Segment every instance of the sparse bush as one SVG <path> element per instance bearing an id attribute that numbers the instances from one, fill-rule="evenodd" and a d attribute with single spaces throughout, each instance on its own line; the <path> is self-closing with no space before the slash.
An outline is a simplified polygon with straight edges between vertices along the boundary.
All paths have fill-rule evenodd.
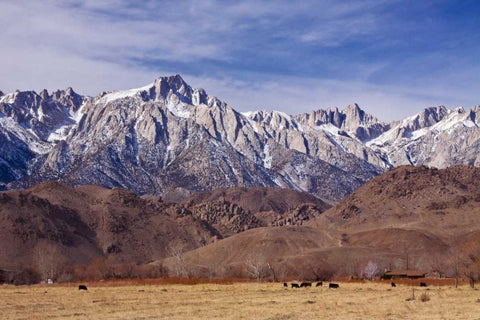
<path id="1" fill-rule="evenodd" d="M 75 281 L 74 270 L 71 266 L 66 266 L 65 268 L 64 266 L 62 273 L 59 275 L 58 276 L 56 280 L 58 282 L 71 282 Z"/>
<path id="2" fill-rule="evenodd" d="M 112 267 L 113 271 L 113 278 L 137 278 L 138 274 L 136 269 L 137 269 L 135 265 L 131 263 L 124 263 L 122 264 L 115 265 Z"/>
<path id="3" fill-rule="evenodd" d="M 412 293 L 411 297 L 407 298 L 406 301 L 411 301 L 415 300 L 415 289 L 412 288 Z"/>
<path id="4" fill-rule="evenodd" d="M 168 270 L 162 265 L 145 265 L 143 266 L 137 266 L 137 274 L 139 278 L 148 278 L 152 279 L 157 278 L 164 278 L 168 276 Z"/>
<path id="5" fill-rule="evenodd" d="M 323 265 L 318 265 L 311 268 L 312 270 L 313 276 L 312 281 L 328 281 L 332 279 L 335 273 L 334 269 L 330 267 L 330 266 L 326 264 L 321 264 Z"/>
<path id="6" fill-rule="evenodd" d="M 73 273 L 65 273 L 65 272 L 63 273 L 57 277 L 57 282 L 62 283 L 66 283 L 75 281 L 75 279 Z"/>
<path id="7" fill-rule="evenodd" d="M 99 257 L 91 260 L 90 264 L 86 268 L 86 269 L 82 278 L 89 280 L 106 280 L 112 278 L 114 274 L 111 264 L 104 258 Z"/>
<path id="8" fill-rule="evenodd" d="M 31 268 L 27 268 L 23 270 L 22 270 L 14 275 L 12 280 L 14 285 L 29 285 L 38 283 L 41 281 L 41 277 L 39 273 L 35 270 Z"/>
<path id="9" fill-rule="evenodd" d="M 420 297 L 420 299 L 422 302 L 426 302 L 430 300 L 430 297 L 428 293 L 427 292 L 423 292 Z"/>

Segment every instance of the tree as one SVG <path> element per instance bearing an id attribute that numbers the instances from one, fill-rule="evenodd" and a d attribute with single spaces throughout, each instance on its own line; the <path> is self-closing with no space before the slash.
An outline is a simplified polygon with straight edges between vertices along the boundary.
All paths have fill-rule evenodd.
<path id="1" fill-rule="evenodd" d="M 475 284 L 475 282 L 479 281 L 480 277 L 480 260 L 477 256 L 472 253 L 470 253 L 466 258 L 464 261 L 463 268 L 463 274 L 468 281 L 471 287 L 474 288 Z"/>
<path id="2" fill-rule="evenodd" d="M 189 275 L 184 259 L 184 250 L 185 244 L 181 241 L 174 241 L 169 244 L 167 249 L 170 254 L 174 259 L 174 272 L 177 277 L 188 277 Z"/>
<path id="3" fill-rule="evenodd" d="M 268 269 L 270 272 L 272 276 L 272 280 L 273 282 L 277 282 L 278 280 L 275 270 L 275 269 L 271 263 L 267 262 L 267 265 Z"/>
<path id="4" fill-rule="evenodd" d="M 87 277 L 90 279 L 106 280 L 114 277 L 113 263 L 110 259 L 106 259 L 102 257 L 99 257 L 92 259 L 90 263 L 87 268 Z"/>
<path id="5" fill-rule="evenodd" d="M 38 272 L 43 280 L 46 281 L 49 279 L 56 280 L 57 278 L 62 272 L 64 268 L 67 264 L 67 260 L 63 255 L 59 247 L 53 243 L 46 241 L 40 241 L 35 247 L 33 252 L 34 260 L 37 267 Z"/>
<path id="6" fill-rule="evenodd" d="M 268 266 L 266 261 L 262 254 L 250 254 L 245 261 L 246 271 L 249 276 L 258 280 L 266 276 Z"/>
<path id="7" fill-rule="evenodd" d="M 374 278 L 379 272 L 379 270 L 378 265 L 371 261 L 369 261 L 365 267 L 362 273 L 362 276 L 365 278 L 370 280 Z"/>
<path id="8" fill-rule="evenodd" d="M 327 281 L 331 280 L 335 273 L 333 269 L 327 263 L 323 263 L 323 264 L 314 265 L 310 265 L 310 267 L 313 278 L 312 280 L 317 281 Z"/>

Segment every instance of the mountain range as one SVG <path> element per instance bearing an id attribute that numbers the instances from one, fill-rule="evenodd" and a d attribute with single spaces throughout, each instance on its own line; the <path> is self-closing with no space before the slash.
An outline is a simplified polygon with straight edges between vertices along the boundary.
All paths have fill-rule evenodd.
<path id="1" fill-rule="evenodd" d="M 271 276 L 272 268 L 278 278 L 316 279 L 333 274 L 361 276 L 362 270 L 370 260 L 380 268 L 435 270 L 451 276 L 456 264 L 462 271 L 479 257 L 480 222 L 480 167 L 455 166 L 440 170 L 423 167 L 400 166 L 375 177 L 333 207 L 309 194 L 288 189 L 258 187 L 219 189 L 195 194 L 180 203 L 164 202 L 160 197 L 150 196 L 141 197 L 130 191 L 118 188 L 110 189 L 89 185 L 73 187 L 55 182 L 42 183 L 25 190 L 0 191 L 0 270 L 20 270 L 25 267 L 41 265 L 42 257 L 69 266 L 87 265 L 96 259 L 103 259 L 115 264 L 128 262 L 136 265 L 163 266 L 171 276 L 230 277 L 256 277 Z"/>
<path id="2" fill-rule="evenodd" d="M 0 93 L 0 188 L 5 189 L 27 188 L 46 181 L 57 181 L 74 186 L 93 184 L 109 188 L 120 187 L 131 190 L 140 195 L 158 195 L 180 201 L 195 192 L 234 187 L 281 187 L 307 192 L 329 203 L 337 202 L 374 177 L 393 167 L 406 164 L 443 168 L 459 164 L 478 166 L 480 162 L 480 107 L 449 109 L 443 106 L 427 108 L 415 115 L 402 120 L 386 123 L 365 112 L 355 103 L 341 110 L 337 108 L 293 115 L 275 111 L 238 112 L 233 107 L 200 89 L 190 87 L 179 75 L 157 78 L 152 84 L 136 89 L 101 93 L 95 97 L 79 95 L 71 88 L 52 92 L 18 91 L 6 94 Z"/>

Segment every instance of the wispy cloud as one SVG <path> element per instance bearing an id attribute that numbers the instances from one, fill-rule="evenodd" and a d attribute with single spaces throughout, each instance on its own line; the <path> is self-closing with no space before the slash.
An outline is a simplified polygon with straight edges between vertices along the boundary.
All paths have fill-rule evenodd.
<path id="1" fill-rule="evenodd" d="M 393 86 L 386 84 L 372 84 L 356 81 L 344 81 L 299 77 L 294 76 L 271 79 L 256 75 L 257 82 L 241 81 L 236 78 L 214 78 L 189 76 L 185 77 L 186 81 L 196 86 L 200 86 L 221 97 L 228 97 L 227 102 L 235 107 L 240 111 L 248 111 L 258 109 L 277 110 L 292 114 L 308 112 L 318 109 L 337 108 L 342 109 L 351 103 L 358 103 L 363 109 L 384 121 L 398 120 L 408 115 L 412 115 L 427 107 L 445 105 L 450 107 L 467 106 L 472 106 L 476 104 L 472 98 L 468 98 L 468 92 L 473 89 L 474 83 L 469 87 L 456 86 L 448 88 L 444 86 L 430 85 L 426 84 L 422 87 L 408 86 Z"/>
<path id="2" fill-rule="evenodd" d="M 278 108 L 289 113 L 309 110 L 315 107 L 340 106 L 357 101 L 380 117 L 390 118 L 403 116 L 420 107 L 435 103 L 453 104 L 473 102 L 476 95 L 473 83 L 478 82 L 478 62 L 475 58 L 480 50 L 473 40 L 478 39 L 478 26 L 468 22 L 470 8 L 464 8 L 462 20 L 447 19 L 442 10 L 447 11 L 447 2 L 423 1 L 419 4 L 408 4 L 394 0 L 340 1 L 255 1 L 251 0 L 227 2 L 214 0 L 196 1 L 66 0 L 0 2 L 2 17 L 0 21 L 0 69 L 5 76 L 0 77 L 1 90 L 56 88 L 71 86 L 84 93 L 94 95 L 101 91 L 141 86 L 162 75 L 179 72 L 196 86 L 202 86 L 221 98 L 244 110 L 256 107 Z M 459 54 L 458 46 L 466 50 Z"/>

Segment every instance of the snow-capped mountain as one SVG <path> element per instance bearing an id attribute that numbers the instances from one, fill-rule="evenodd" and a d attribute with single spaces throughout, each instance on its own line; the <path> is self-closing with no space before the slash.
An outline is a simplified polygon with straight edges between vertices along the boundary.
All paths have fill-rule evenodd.
<path id="1" fill-rule="evenodd" d="M 241 113 L 204 90 L 191 88 L 180 76 L 157 78 L 149 85 L 136 89 L 103 93 L 93 98 L 78 95 L 71 88 L 53 93 L 18 92 L 0 95 L 0 182 L 6 187 L 25 187 L 46 180 L 58 180 L 72 184 L 97 184 L 109 187 L 121 186 L 139 193 L 189 192 L 236 186 L 280 186 L 306 191 L 329 201 L 337 201 L 374 176 L 394 165 L 407 163 L 445 166 L 458 163 L 477 164 L 472 147 L 478 149 L 478 107 L 460 114 L 458 110 L 450 111 L 445 108 L 427 109 L 421 114 L 397 123 L 386 124 L 366 113 L 355 104 L 343 109 L 316 110 L 310 113 L 292 116 L 276 111 L 260 111 Z M 436 149 L 446 153 L 456 148 L 456 155 L 438 155 Z M 456 142 L 449 147 L 450 141 Z"/>
<path id="2" fill-rule="evenodd" d="M 38 94 L 34 92 L 23 92 L 17 91 L 13 93 L 0 95 L 0 183 L 6 182 L 18 179 L 28 175 L 30 168 L 36 159 L 50 152 L 58 140 L 64 140 L 72 128 L 79 120 L 81 109 L 88 99 L 77 94 L 70 88 L 63 91 L 56 91 L 51 95 L 45 90 Z"/>
<path id="3" fill-rule="evenodd" d="M 395 166 L 404 164 L 425 165 L 432 167 L 443 168 L 458 164 L 480 166 L 480 105 L 467 110 L 460 108 L 449 110 L 445 106 L 437 107 L 427 108 L 415 115 L 407 118 L 392 126 L 392 128 L 381 135 L 367 142 L 366 145 L 386 159 L 390 163 Z"/>

